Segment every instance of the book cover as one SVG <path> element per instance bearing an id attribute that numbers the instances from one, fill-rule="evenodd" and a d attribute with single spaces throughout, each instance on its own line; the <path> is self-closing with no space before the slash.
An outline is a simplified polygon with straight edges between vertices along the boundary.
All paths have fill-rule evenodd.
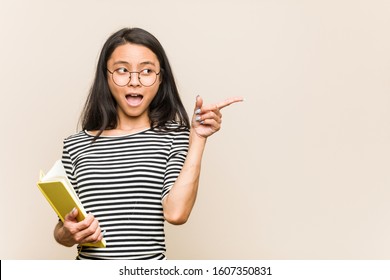
<path id="1" fill-rule="evenodd" d="M 87 214 L 76 193 L 74 189 L 68 179 L 64 168 L 62 164 L 61 160 L 57 160 L 53 166 L 50 170 L 45 176 L 41 170 L 40 174 L 40 178 L 37 184 L 38 187 L 48 202 L 61 220 L 63 222 L 65 217 L 73 208 L 77 208 L 78 212 L 76 219 L 80 221 L 84 220 Z M 99 242 L 95 243 L 90 243 L 82 244 L 82 246 L 107 247 L 104 239 Z"/>

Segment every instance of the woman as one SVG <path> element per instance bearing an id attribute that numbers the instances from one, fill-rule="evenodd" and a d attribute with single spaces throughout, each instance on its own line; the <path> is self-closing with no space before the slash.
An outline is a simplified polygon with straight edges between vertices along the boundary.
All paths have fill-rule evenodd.
<path id="1" fill-rule="evenodd" d="M 179 96 L 167 57 L 159 41 L 147 31 L 137 28 L 130 29 L 125 28 L 111 35 L 103 46 L 99 59 L 95 78 L 82 115 L 82 131 L 65 139 L 62 160 L 68 176 L 85 208 L 89 213 L 86 219 L 80 222 L 76 222 L 77 210 L 70 211 L 63 223 L 59 222 L 55 227 L 54 236 L 58 243 L 70 247 L 78 243 L 78 252 L 77 259 L 165 259 L 164 221 L 178 225 L 186 222 L 195 203 L 201 167 L 201 161 L 207 137 L 220 130 L 221 116 L 220 109 L 243 99 L 232 98 L 218 104 L 205 106 L 201 97 L 197 96 L 194 113 L 190 122 Z M 87 247 L 80 244 L 99 242 L 104 236 L 106 248 Z"/>

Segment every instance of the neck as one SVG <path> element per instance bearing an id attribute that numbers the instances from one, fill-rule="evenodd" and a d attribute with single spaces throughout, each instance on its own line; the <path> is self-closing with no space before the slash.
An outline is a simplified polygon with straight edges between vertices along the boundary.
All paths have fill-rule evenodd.
<path id="1" fill-rule="evenodd" d="M 119 118 L 115 130 L 126 132 L 135 132 L 149 128 L 150 128 L 150 123 L 149 119 L 142 119 L 144 120 L 139 119 L 133 120 L 127 119 L 124 121 Z"/>

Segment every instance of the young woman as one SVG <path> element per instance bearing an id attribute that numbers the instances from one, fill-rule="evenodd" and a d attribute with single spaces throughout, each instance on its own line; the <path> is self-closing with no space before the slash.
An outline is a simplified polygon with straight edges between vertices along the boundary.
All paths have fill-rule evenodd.
<path id="1" fill-rule="evenodd" d="M 54 231 L 54 236 L 58 243 L 70 247 L 78 243 L 78 252 L 77 259 L 165 259 L 164 221 L 174 224 L 182 224 L 186 222 L 194 205 L 198 188 L 202 156 L 207 138 L 220 129 L 222 115 L 220 109 L 235 102 L 242 101 L 239 97 L 228 99 L 218 104 L 205 106 L 201 97 L 197 97 L 193 116 L 190 122 L 179 95 L 167 57 L 159 41 L 147 31 L 137 28 L 126 28 L 118 31 L 109 37 L 103 47 L 99 59 L 95 78 L 82 115 L 82 131 L 65 139 L 62 161 L 68 176 L 85 208 L 89 213 L 86 219 L 80 222 L 76 220 L 77 213 L 75 209 L 68 214 L 63 222 L 57 224 Z M 89 247 L 81 244 L 99 242 L 104 236 L 106 248 Z"/>

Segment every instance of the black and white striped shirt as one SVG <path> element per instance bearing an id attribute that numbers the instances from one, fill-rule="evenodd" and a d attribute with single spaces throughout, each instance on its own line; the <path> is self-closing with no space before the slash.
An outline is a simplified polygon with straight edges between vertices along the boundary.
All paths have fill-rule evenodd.
<path id="1" fill-rule="evenodd" d="M 163 259 L 165 251 L 164 219 L 162 205 L 162 200 L 169 191 L 180 172 L 188 151 L 189 135 L 189 130 L 175 131 L 165 131 L 148 129 L 134 134 L 122 136 L 100 136 L 95 142 L 88 132 L 82 131 L 65 139 L 64 144 L 62 161 L 68 176 L 87 212 L 91 212 L 99 221 L 100 228 L 105 231 L 106 248 L 99 248 L 79 246 L 77 259 Z"/>

